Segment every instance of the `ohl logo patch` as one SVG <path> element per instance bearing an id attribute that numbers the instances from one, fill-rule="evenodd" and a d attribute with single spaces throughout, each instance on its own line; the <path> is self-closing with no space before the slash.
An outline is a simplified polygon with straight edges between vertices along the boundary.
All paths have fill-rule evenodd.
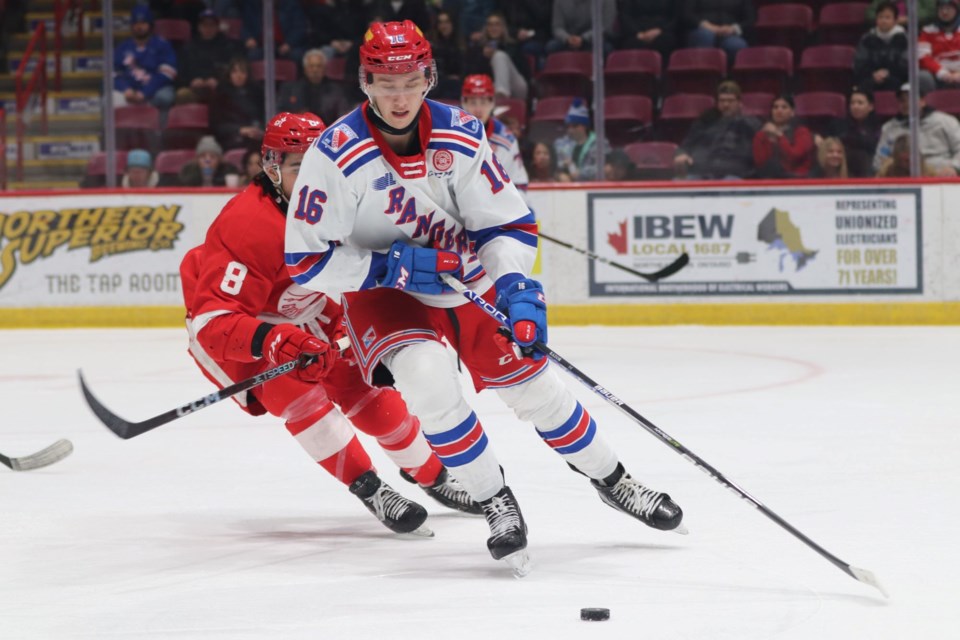
<path id="1" fill-rule="evenodd" d="M 451 152 L 445 149 L 439 149 L 434 152 L 432 160 L 433 165 L 436 170 L 442 172 L 449 170 L 453 163 L 453 156 Z"/>
<path id="2" fill-rule="evenodd" d="M 324 145 L 333 152 L 336 153 L 342 148 L 351 140 L 355 139 L 359 136 L 346 124 L 340 124 L 334 128 L 330 134 L 322 138 Z"/>

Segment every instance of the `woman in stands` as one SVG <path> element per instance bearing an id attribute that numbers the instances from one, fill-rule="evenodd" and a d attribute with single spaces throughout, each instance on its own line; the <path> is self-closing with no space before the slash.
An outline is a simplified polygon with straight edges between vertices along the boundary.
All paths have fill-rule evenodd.
<path id="1" fill-rule="evenodd" d="M 827 127 L 827 135 L 839 139 L 846 149 L 847 164 L 850 177 L 873 177 L 874 173 L 872 165 L 873 159 L 879 139 L 882 122 L 875 112 L 873 93 L 866 89 L 854 87 L 848 98 L 848 114 L 846 118 L 833 120 Z"/>
<path id="2" fill-rule="evenodd" d="M 843 179 L 848 178 L 848 170 L 845 150 L 843 144 L 838 138 L 828 137 L 820 142 L 817 148 L 817 161 L 808 176 L 812 178 Z"/>
<path id="3" fill-rule="evenodd" d="M 757 168 L 757 177 L 778 179 L 806 177 L 810 171 L 813 161 L 815 147 L 812 133 L 809 129 L 796 123 L 793 97 L 784 94 L 777 97 L 772 104 L 770 118 L 755 136 L 753 142 L 754 163 Z"/>

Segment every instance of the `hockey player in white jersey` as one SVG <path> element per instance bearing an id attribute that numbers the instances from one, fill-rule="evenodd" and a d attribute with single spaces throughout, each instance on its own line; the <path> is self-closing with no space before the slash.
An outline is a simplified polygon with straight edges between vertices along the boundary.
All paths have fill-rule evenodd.
<path id="1" fill-rule="evenodd" d="M 496 106 L 493 79 L 487 74 L 473 74 L 466 77 L 463 82 L 461 94 L 461 104 L 465 111 L 477 118 L 483 125 L 487 139 L 495 155 L 515 186 L 528 204 L 527 189 L 529 180 L 526 169 L 523 163 L 517 138 L 507 125 L 492 115 Z"/>
<path id="2" fill-rule="evenodd" d="M 368 382 L 394 385 L 421 423 L 422 432 L 448 470 L 482 506 L 491 532 L 487 545 L 493 558 L 506 560 L 520 576 L 528 570 L 526 524 L 476 414 L 464 401 L 456 365 L 441 341 L 445 338 L 469 371 L 477 389 L 494 389 L 522 420 L 532 421 L 542 439 L 576 470 L 589 477 L 604 503 L 662 531 L 681 528 L 682 511 L 666 494 L 645 487 L 627 473 L 613 451 L 599 436 L 595 422 L 532 343 L 547 340 L 546 303 L 540 283 L 529 278 L 538 243 L 534 217 L 488 144 L 481 122 L 458 108 L 424 99 L 437 78 L 428 40 L 411 21 L 372 24 L 360 48 L 360 84 L 369 100 L 331 125 L 306 153 L 291 197 L 286 227 L 285 260 L 291 277 L 301 286 L 330 293 L 342 291 L 346 325 L 359 366 Z M 523 358 L 497 342 L 497 322 L 441 281 L 446 272 L 454 275 L 509 316 L 514 342 L 526 352 Z"/>

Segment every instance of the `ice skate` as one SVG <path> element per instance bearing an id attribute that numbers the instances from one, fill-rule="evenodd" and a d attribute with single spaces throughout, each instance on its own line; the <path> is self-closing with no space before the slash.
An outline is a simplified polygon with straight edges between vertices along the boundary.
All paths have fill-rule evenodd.
<path id="1" fill-rule="evenodd" d="M 474 515 L 483 515 L 483 510 L 480 504 L 473 500 L 456 479 L 451 476 L 444 467 L 437 477 L 433 485 L 429 486 L 418 485 L 421 489 L 438 502 L 451 509 Z M 402 469 L 399 474 L 410 483 L 418 484 L 416 480 Z"/>
<path id="2" fill-rule="evenodd" d="M 618 464 L 614 473 L 601 481 L 591 479 L 591 482 L 597 490 L 604 503 L 617 510 L 625 513 L 656 529 L 684 534 L 689 533 L 682 522 L 683 513 L 679 506 L 666 494 L 647 488 L 627 474 L 622 464 Z"/>
<path id="3" fill-rule="evenodd" d="M 509 487 L 504 486 L 496 495 L 480 503 L 492 534 L 486 543 L 493 559 L 503 560 L 512 568 L 516 577 L 522 577 L 528 574 L 531 568 L 530 558 L 526 550 L 527 542 L 526 536 L 527 528 L 518 504 Z"/>
<path id="4" fill-rule="evenodd" d="M 397 533 L 433 537 L 433 532 L 423 525 L 427 516 L 426 510 L 420 505 L 407 499 L 387 485 L 372 471 L 367 471 L 351 484 L 349 488 L 350 492 L 360 498 L 369 511 L 388 528 Z"/>

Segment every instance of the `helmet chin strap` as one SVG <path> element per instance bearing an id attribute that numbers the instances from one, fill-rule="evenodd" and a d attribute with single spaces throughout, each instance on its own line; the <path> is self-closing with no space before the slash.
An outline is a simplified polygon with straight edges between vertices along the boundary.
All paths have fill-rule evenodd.
<path id="1" fill-rule="evenodd" d="M 396 128 L 388 124 L 384 119 L 376 107 L 372 99 L 369 103 L 370 112 L 368 114 L 376 127 L 382 131 L 392 135 L 404 135 L 414 130 L 417 126 L 419 122 L 419 115 L 420 111 L 423 107 L 422 103 L 415 116 L 408 125 L 402 128 Z"/>
<path id="2" fill-rule="evenodd" d="M 274 163 L 268 167 L 264 166 L 264 173 L 274 188 L 273 200 L 284 209 L 286 209 L 289 203 L 288 197 L 283 193 L 282 186 L 282 180 L 280 176 L 280 164 Z M 274 180 L 272 173 L 276 173 L 278 179 Z M 268 168 L 274 171 L 267 171 Z"/>

